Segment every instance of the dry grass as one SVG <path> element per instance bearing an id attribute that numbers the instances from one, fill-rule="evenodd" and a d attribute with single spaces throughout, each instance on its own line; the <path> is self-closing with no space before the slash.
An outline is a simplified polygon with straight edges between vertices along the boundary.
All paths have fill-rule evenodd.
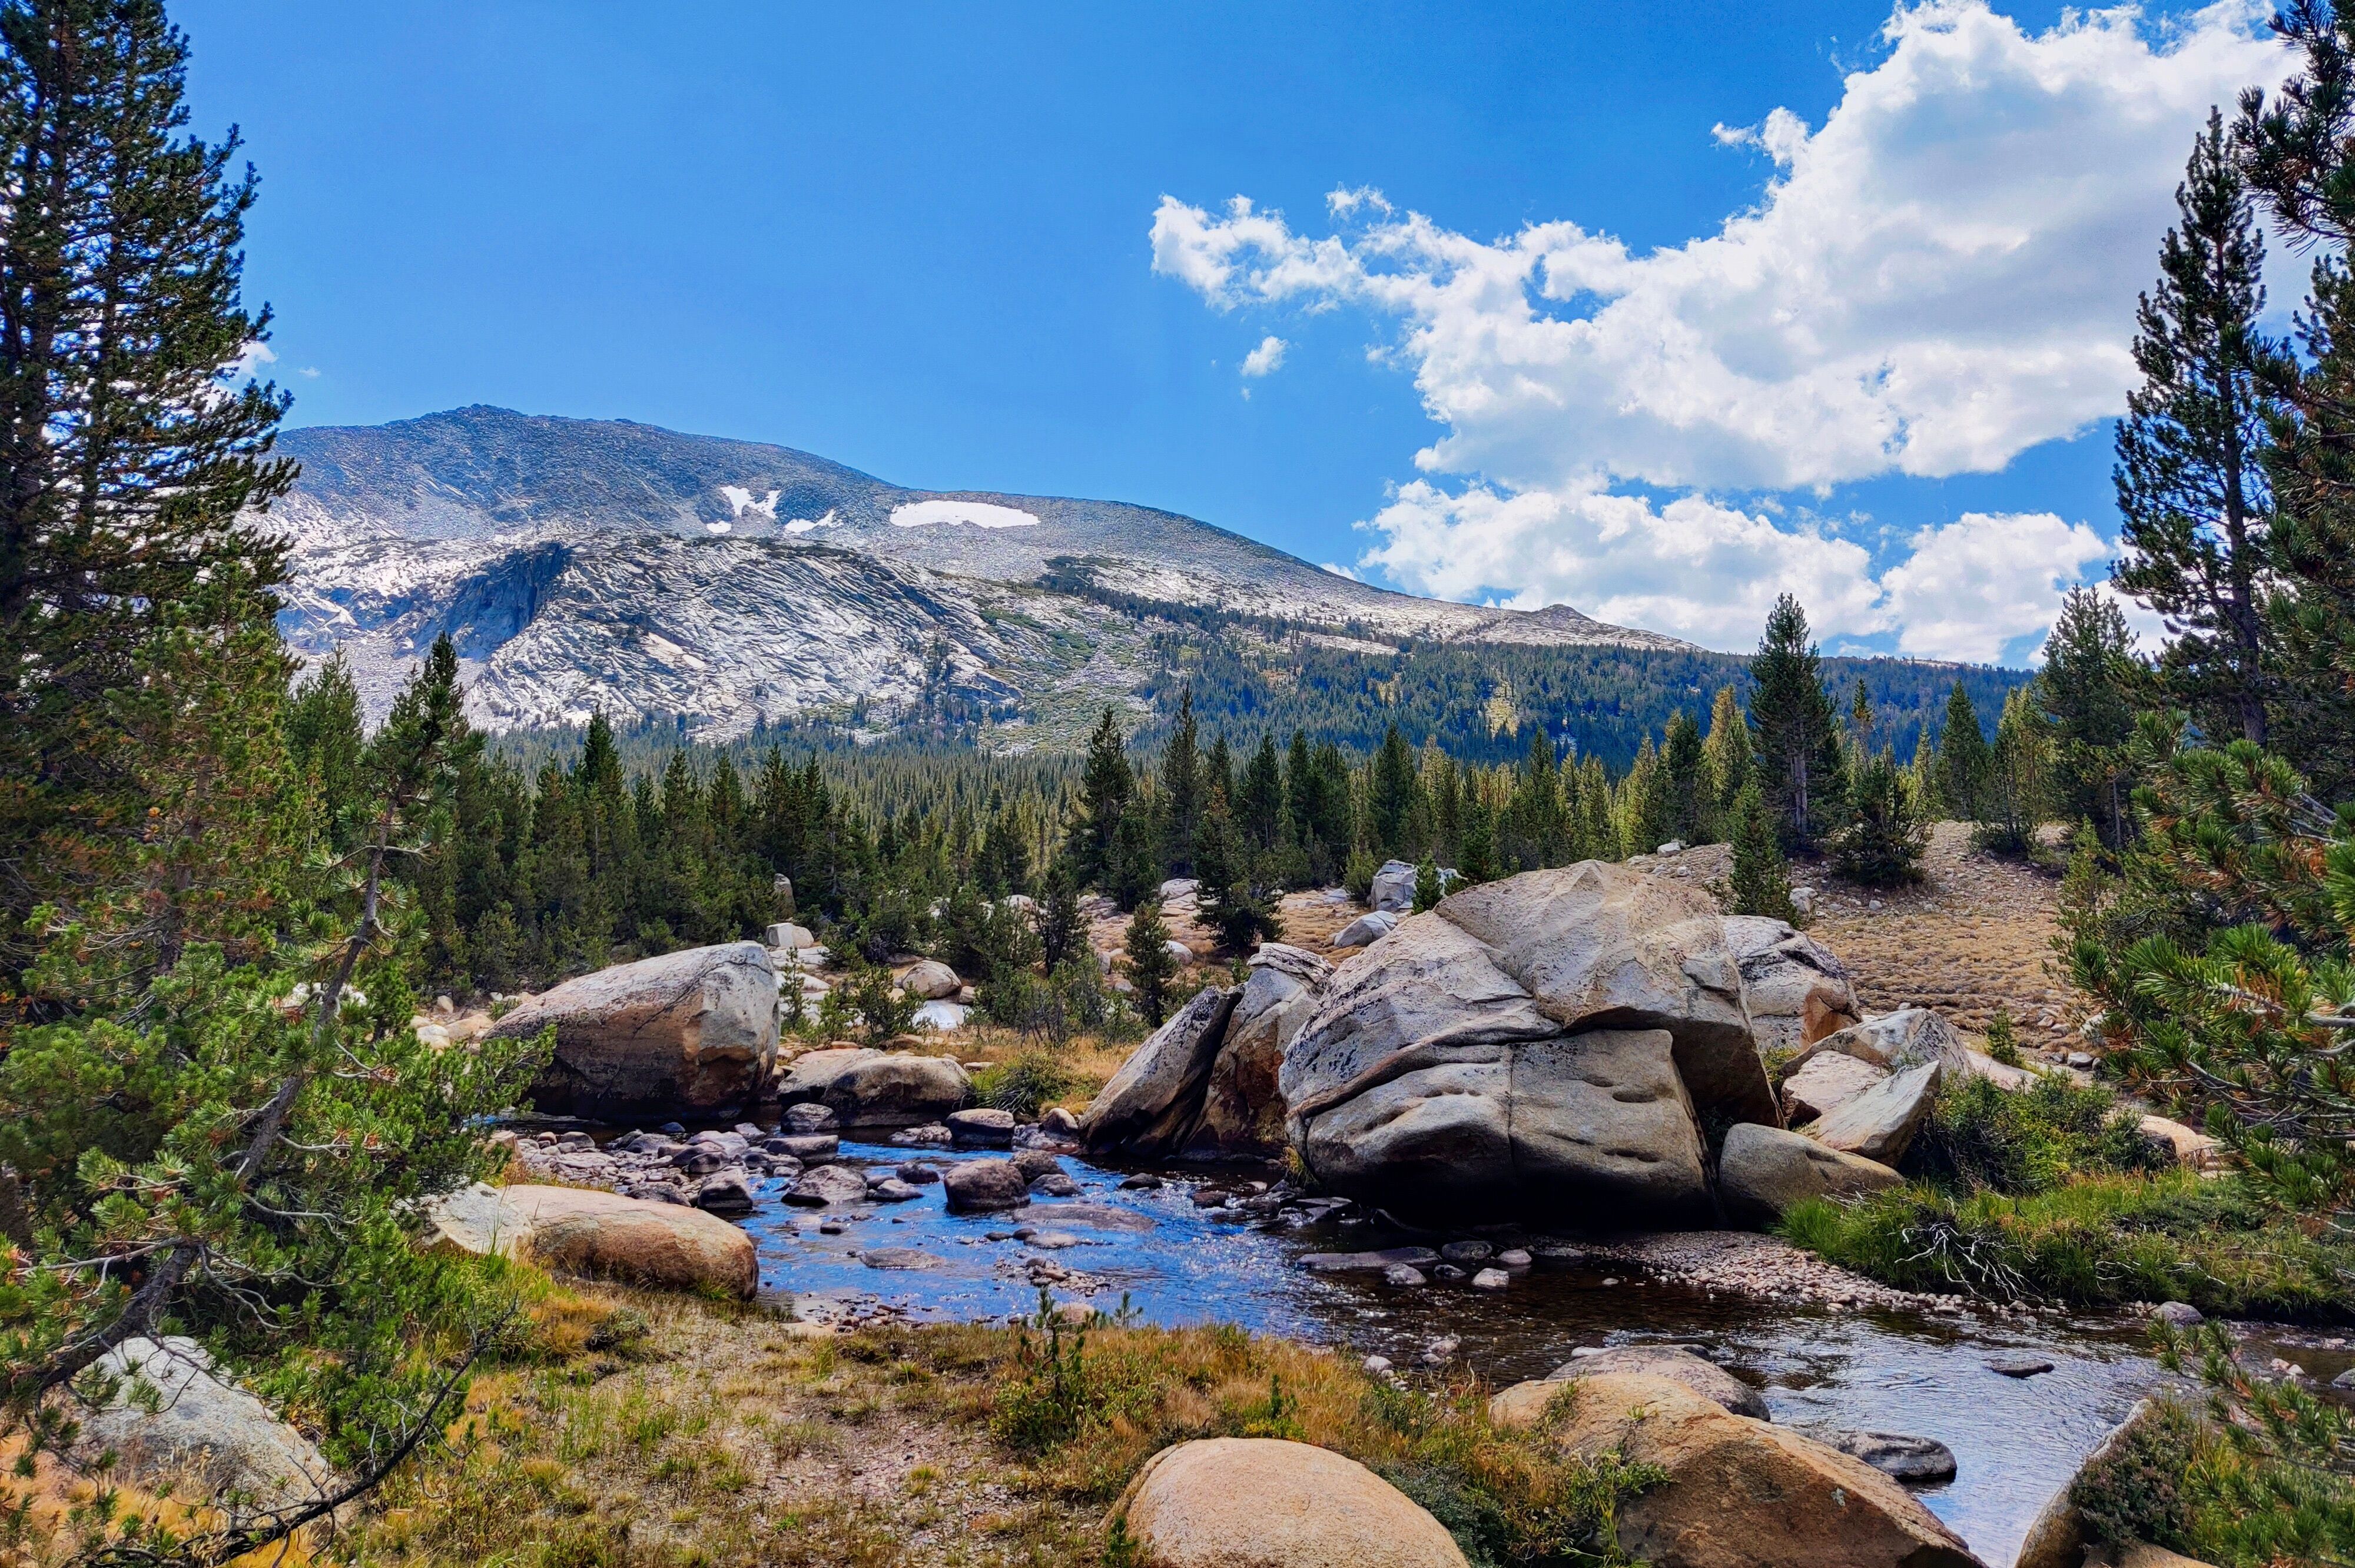
<path id="1" fill-rule="evenodd" d="M 1818 912 L 1809 932 L 1842 958 L 1868 1010 L 1884 1012 L 1910 1005 L 1933 1006 L 1961 1027 L 1982 1033 L 1998 1006 L 2008 1010 L 2019 1026 L 2023 1045 L 2055 1044 L 2076 1015 L 2073 991 L 2047 971 L 2057 926 L 2058 880 L 2041 870 L 1973 849 L 1968 824 L 1944 821 L 1934 828 L 1922 885 L 1907 889 L 1874 892 L 1847 886 L 1817 867 L 1794 868 L 1795 879 L 1814 878 L 1819 893 Z"/>
<path id="2" fill-rule="evenodd" d="M 764 1313 L 636 1292 L 599 1289 L 590 1295 L 645 1330 L 631 1354 L 582 1351 L 565 1362 L 503 1369 L 478 1380 L 442 1453 L 395 1478 L 339 1554 L 381 1568 L 613 1568 L 821 1564 L 830 1568 L 1079 1568 L 1103 1560 L 1102 1514 L 1142 1461 L 1166 1444 L 1200 1436 L 1288 1436 L 1347 1452 L 1390 1476 L 1455 1528 L 1521 1542 L 1582 1536 L 1625 1478 L 1563 1458 L 1539 1437 L 1494 1430 L 1476 1386 L 1419 1393 L 1381 1384 L 1337 1356 L 1223 1328 L 1170 1331 L 1099 1323 L 1079 1346 L 1071 1336 L 975 1325 L 874 1328 L 837 1338 Z"/>

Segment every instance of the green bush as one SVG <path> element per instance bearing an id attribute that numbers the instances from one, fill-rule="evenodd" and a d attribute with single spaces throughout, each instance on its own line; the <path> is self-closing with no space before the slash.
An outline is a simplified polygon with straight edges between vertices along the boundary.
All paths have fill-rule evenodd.
<path id="1" fill-rule="evenodd" d="M 1070 1070 L 1053 1055 L 1046 1051 L 1028 1050 L 1009 1062 L 984 1070 L 975 1077 L 975 1097 L 981 1105 L 1007 1111 L 1024 1120 L 1033 1119 L 1045 1108 L 1071 1094 L 1077 1081 Z"/>
<path id="2" fill-rule="evenodd" d="M 2172 1400 L 2161 1402 L 2100 1459 L 2084 1467 L 2072 1485 L 2070 1497 L 2094 1539 L 2115 1545 L 2140 1539 L 2171 1547 L 2182 1542 L 2189 1515 L 2184 1489 L 2201 1435 L 2198 1416 Z"/>
<path id="3" fill-rule="evenodd" d="M 2120 1107 L 2110 1091 L 2054 1075 L 2041 1077 L 2026 1090 L 2007 1090 L 1984 1078 L 1974 1077 L 1944 1092 L 1913 1146 L 1908 1167 L 1929 1180 L 1965 1190 L 1980 1187 L 2014 1196 L 2048 1192 L 2078 1173 L 2163 1171 L 2174 1163 L 2171 1151 L 2161 1150 L 2140 1133 L 2138 1114 Z"/>
<path id="4" fill-rule="evenodd" d="M 2209 1314 L 2339 1322 L 2355 1317 L 2344 1280 L 2355 1266 L 2355 1244 L 2281 1217 L 2239 1177 L 2210 1180 L 2179 1171 L 2158 1174 L 2083 1175 L 2049 1192 L 2019 1197 L 1983 1190 L 1963 1196 L 1918 1181 L 1844 1205 L 1814 1199 L 1793 1207 L 1778 1228 L 1785 1238 L 1834 1262 L 1901 1288 L 2094 1307 L 2173 1299 L 2190 1302 Z"/>

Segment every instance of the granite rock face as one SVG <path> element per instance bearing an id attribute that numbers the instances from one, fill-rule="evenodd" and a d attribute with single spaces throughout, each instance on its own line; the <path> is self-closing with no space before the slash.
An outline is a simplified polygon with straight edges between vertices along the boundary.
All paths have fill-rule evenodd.
<path id="1" fill-rule="evenodd" d="M 1200 1112 L 1203 1091 L 1241 992 L 1210 987 L 1199 992 L 1133 1053 L 1088 1107 L 1079 1125 L 1083 1144 L 1094 1151 L 1118 1150 L 1145 1159 L 1175 1153 L 1184 1146 Z"/>
<path id="2" fill-rule="evenodd" d="M 1401 921 L 1382 941 L 1343 962 L 1284 1058 L 1278 1077 L 1294 1145 L 1314 1176 L 1338 1193 L 1412 1208 L 1499 1202 L 1593 1224 L 1695 1222 L 1710 1208 L 1702 1125 L 1781 1121 L 1749 1021 L 1741 970 L 1709 896 L 1616 865 L 1587 863 L 1471 887 Z"/>
<path id="3" fill-rule="evenodd" d="M 119 1383 L 105 1405 L 78 1414 L 80 1446 L 92 1459 L 110 1450 L 117 1457 L 113 1479 L 190 1502 L 232 1501 L 231 1515 L 300 1505 L 333 1493 L 339 1479 L 316 1447 L 254 1395 L 218 1378 L 208 1353 L 195 1340 L 132 1338 L 101 1359 L 96 1370 Z"/>
<path id="4" fill-rule="evenodd" d="M 1330 962 L 1300 948 L 1273 942 L 1263 944 L 1250 960 L 1251 975 L 1229 1020 L 1204 1088 L 1201 1113 L 1185 1148 L 1188 1156 L 1212 1158 L 1277 1153 L 1284 1148 L 1286 1107 L 1277 1082 L 1284 1051 L 1314 1012 L 1333 972 Z"/>

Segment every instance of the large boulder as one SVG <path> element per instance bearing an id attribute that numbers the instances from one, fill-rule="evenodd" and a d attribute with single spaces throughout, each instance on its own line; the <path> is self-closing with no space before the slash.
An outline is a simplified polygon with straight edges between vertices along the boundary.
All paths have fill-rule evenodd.
<path id="1" fill-rule="evenodd" d="M 859 1047 L 844 1047 L 807 1053 L 794 1060 L 778 1086 L 779 1099 L 786 1106 L 816 1103 L 832 1111 L 842 1128 L 856 1129 L 898 1128 L 939 1121 L 969 1102 L 973 1081 L 959 1062 L 948 1058 Z"/>
<path id="2" fill-rule="evenodd" d="M 1631 1344 L 1604 1348 L 1591 1354 L 1581 1355 L 1553 1372 L 1547 1382 L 1573 1382 L 1587 1378 L 1635 1374 L 1665 1377 L 1736 1414 L 1763 1421 L 1770 1418 L 1768 1407 L 1760 1393 L 1708 1360 L 1676 1346 Z"/>
<path id="3" fill-rule="evenodd" d="M 1972 1075 L 1969 1048 L 1961 1034 L 1940 1014 L 1926 1008 L 1908 1008 L 1870 1019 L 1823 1037 L 1815 1047 L 1816 1054 L 1840 1053 L 1892 1072 L 1914 1068 L 1933 1061 L 1940 1062 L 1948 1079 L 1955 1082 Z"/>
<path id="4" fill-rule="evenodd" d="M 1400 916 L 1387 911 L 1372 911 L 1349 923 L 1332 937 L 1331 945 L 1335 949 L 1369 945 L 1394 930 Z"/>
<path id="5" fill-rule="evenodd" d="M 1368 903 L 1372 910 L 1404 915 L 1413 909 L 1417 879 L 1417 866 L 1404 861 L 1393 859 L 1384 863 L 1373 876 Z"/>
<path id="6" fill-rule="evenodd" d="M 1081 1139 L 1091 1151 L 1117 1150 L 1148 1159 L 1175 1153 L 1185 1146 L 1201 1108 L 1203 1089 L 1241 993 L 1235 989 L 1209 988 L 1198 993 L 1133 1053 L 1096 1097 L 1080 1120 Z"/>
<path id="7" fill-rule="evenodd" d="M 1763 1049 L 1795 1051 L 1860 1021 L 1861 1010 L 1846 969 L 1828 948 L 1783 921 L 1763 916 L 1734 916 L 1724 918 L 1726 941 L 1740 969 L 1757 1044 Z"/>
<path id="8" fill-rule="evenodd" d="M 1700 1126 L 1781 1119 L 1747 1023 L 1740 973 L 1723 938 L 1723 921 L 1705 895 L 1615 866 L 1588 863 L 1470 888 L 1414 916 L 1337 969 L 1314 1014 L 1284 1052 L 1277 1078 L 1294 1144 L 1315 1178 L 1341 1192 L 1410 1209 L 1498 1201 L 1573 1223 L 1607 1224 L 1695 1218 L 1708 1206 Z"/>
<path id="9" fill-rule="evenodd" d="M 1175 1444 L 1148 1458 L 1111 1510 L 1150 1568 L 1465 1568 L 1466 1560 L 1447 1530 L 1404 1494 L 1351 1458 L 1307 1444 L 1264 1438 L 1210 1438 Z"/>
<path id="10" fill-rule="evenodd" d="M 906 994 L 926 1001 L 954 998 L 963 987 L 963 981 L 948 965 L 932 959 L 922 959 L 911 966 L 900 978 L 900 986 Z"/>
<path id="11" fill-rule="evenodd" d="M 1784 1083 L 1782 1092 L 1787 1119 L 1795 1126 L 1813 1121 L 1875 1087 L 1891 1076 L 1890 1070 L 1842 1053 L 1831 1052 L 1812 1054 Z"/>
<path id="12" fill-rule="evenodd" d="M 497 1188 L 476 1184 L 437 1199 L 429 1208 L 426 1245 L 483 1255 L 496 1254 L 556 1269 L 673 1288 L 716 1291 L 749 1299 L 758 1286 L 758 1261 L 753 1241 L 744 1231 L 697 1208 L 630 1198 L 604 1191 L 535 1185 Z"/>
<path id="13" fill-rule="evenodd" d="M 1623 1217 L 1694 1218 L 1707 1204 L 1703 1151 L 1666 1030 L 1598 1030 L 1573 1035 L 1540 1012 L 1531 996 L 1495 964 L 1493 950 L 1433 911 L 1407 919 L 1386 945 L 1387 961 L 1353 960 L 1337 971 L 1324 1005 L 1285 1054 L 1278 1084 L 1291 1109 L 1295 1145 L 1316 1179 L 1337 1192 L 1410 1208 L 1499 1202 L 1607 1225 Z"/>
<path id="14" fill-rule="evenodd" d="M 1796 1204 L 1808 1198 L 1849 1199 L 1898 1185 L 1903 1179 L 1886 1164 L 1828 1147 L 1798 1132 L 1740 1123 L 1729 1130 L 1721 1150 L 1718 1169 L 1719 1193 L 1729 1218 L 1738 1223 L 1764 1226 L 1773 1224 Z"/>
<path id="15" fill-rule="evenodd" d="M 1895 1482 L 1856 1459 L 1787 1429 L 1732 1412 L 1668 1377 L 1630 1373 L 1583 1377 L 1566 1391 L 1560 1382 L 1524 1383 L 1494 1397 L 1490 1413 L 1501 1426 L 1530 1427 L 1554 1411 L 1548 1428 L 1556 1443 L 1584 1457 L 1614 1453 L 1629 1461 L 1660 1466 L 1669 1478 L 1617 1506 L 1617 1543 L 1625 1553 L 1662 1568 L 1982 1568 L 1964 1542 Z"/>
<path id="16" fill-rule="evenodd" d="M 716 1114 L 755 1098 L 773 1069 L 778 1035 L 777 978 L 768 950 L 748 941 L 696 948 L 607 969 L 564 982 L 509 1012 L 489 1031 L 494 1038 L 529 1038 L 553 1024 L 556 1033 L 554 1054 L 531 1088 L 532 1100 L 540 1110 L 623 1121 L 650 1115 Z"/>
<path id="17" fill-rule="evenodd" d="M 100 1360 L 96 1370 L 116 1383 L 108 1403 L 80 1415 L 80 1445 L 91 1458 L 112 1449 L 117 1457 L 112 1479 L 191 1502 L 225 1504 L 235 1517 L 310 1502 L 335 1491 L 338 1479 L 317 1448 L 255 1396 L 219 1379 L 203 1346 L 189 1338 L 131 1338 Z"/>
<path id="18" fill-rule="evenodd" d="M 1330 962 L 1302 948 L 1273 942 L 1263 944 L 1250 960 L 1251 975 L 1237 1001 L 1207 1077 L 1200 1115 L 1185 1151 L 1196 1158 L 1271 1153 L 1284 1147 L 1286 1107 L 1277 1083 L 1284 1050 L 1316 1010 L 1333 972 Z"/>
<path id="19" fill-rule="evenodd" d="M 1708 894 L 1618 865 L 1592 861 L 1483 884 L 1448 896 L 1435 913 L 1495 950 L 1497 965 L 1527 991 L 1541 1012 L 1570 1031 L 1591 1027 L 1667 1029 L 1674 1038 L 1677 1068 L 1694 1104 L 1710 1115 L 1772 1124 L 1779 1118 L 1746 1006 L 1741 972 L 1725 938 L 1725 920 Z"/>
<path id="20" fill-rule="evenodd" d="M 1799 1130 L 1829 1148 L 1893 1167 L 1898 1164 L 1932 1108 L 1945 1067 L 1941 1060 L 1933 1059 L 1891 1076 Z"/>

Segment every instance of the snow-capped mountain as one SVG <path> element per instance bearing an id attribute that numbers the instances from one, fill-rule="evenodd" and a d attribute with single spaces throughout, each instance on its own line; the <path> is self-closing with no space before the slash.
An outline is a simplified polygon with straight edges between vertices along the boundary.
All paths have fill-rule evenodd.
<path id="1" fill-rule="evenodd" d="M 492 730 L 578 725 L 599 708 L 615 719 L 677 719 L 690 734 L 726 739 L 765 721 L 837 717 L 879 732 L 931 703 L 1015 730 L 1116 701 L 1148 671 L 1153 604 L 1224 609 L 1319 637 L 1678 648 L 1675 639 L 1601 624 L 1563 605 L 1528 614 L 1416 598 L 1367 586 L 1192 518 L 1114 502 L 910 491 L 789 448 L 677 433 L 643 424 L 535 417 L 477 406 L 383 426 L 290 429 L 279 442 L 304 472 L 265 523 L 293 546 L 282 630 L 306 657 L 344 647 L 372 707 L 380 707 L 424 647 L 446 630 L 466 662 L 474 716 Z"/>

